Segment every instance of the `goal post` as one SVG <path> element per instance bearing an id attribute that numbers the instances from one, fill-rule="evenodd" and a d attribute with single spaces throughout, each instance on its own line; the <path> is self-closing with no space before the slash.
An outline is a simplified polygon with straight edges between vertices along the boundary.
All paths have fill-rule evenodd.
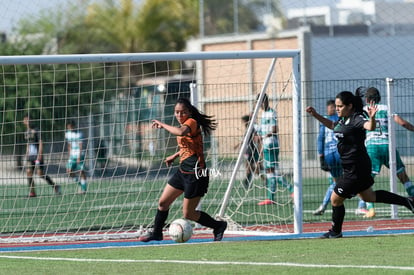
<path id="1" fill-rule="evenodd" d="M 294 198 L 294 233 L 302 233 L 302 221 L 301 184 L 302 180 L 301 165 L 301 140 L 300 133 L 301 126 L 300 119 L 301 115 L 300 108 L 300 76 L 299 71 L 294 72 L 294 67 L 299 68 L 299 64 L 298 59 L 293 58 L 293 65 L 292 94 L 293 126 L 294 135 L 293 136 L 293 172 Z M 230 178 L 228 187 L 224 196 L 218 217 L 225 217 L 226 209 L 229 201 L 231 197 L 231 193 L 235 183 L 237 174 L 244 159 L 244 153 L 248 148 L 250 142 L 249 140 L 254 130 L 259 111 L 269 84 L 274 73 L 276 61 L 278 59 L 274 58 L 271 62 L 267 75 L 257 99 L 253 112 L 240 148 L 239 154 Z"/>
<path id="2" fill-rule="evenodd" d="M 179 164 L 167 167 L 163 164 L 165 157 L 177 150 L 175 137 L 164 131 L 151 129 L 151 120 L 157 119 L 173 125 L 177 125 L 173 115 L 175 100 L 180 97 L 190 97 L 202 112 L 214 116 L 218 123 L 218 129 L 205 139 L 206 160 L 211 172 L 209 191 L 202 200 L 200 207 L 210 214 L 229 221 L 229 231 L 262 232 L 269 234 L 302 233 L 301 107 L 300 50 L 264 50 L 257 51 L 108 54 L 20 56 L 0 56 L 1 113 L 0 194 L 3 198 L 0 216 L 1 242 L 78 239 L 125 238 L 138 237 L 141 231 L 152 226 L 158 200 L 166 183 Z M 276 202 L 272 205 L 257 205 L 269 192 L 266 181 L 267 174 L 264 168 L 253 175 L 251 188 L 246 188 L 240 183 L 247 179 L 244 153 L 248 145 L 248 138 L 260 123 L 261 106 L 265 93 L 277 115 L 280 142 L 277 177 L 286 178 L 293 190 L 284 183 L 273 189 Z M 23 117 L 28 113 L 40 134 L 44 149 L 44 171 L 63 191 L 57 196 L 42 177 L 34 176 L 37 198 L 28 198 L 29 192 L 25 146 Z M 66 123 L 75 120 L 79 132 L 83 133 L 88 187 L 86 194 L 78 194 L 78 188 L 66 170 L 68 155 L 65 137 Z M 181 197 L 172 205 L 167 223 L 182 216 Z M 248 128 L 242 123 L 241 116 L 250 115 Z M 263 157 L 259 155 L 255 162 L 260 167 Z M 16 157 L 24 160 L 19 166 L 15 161 Z M 196 233 L 204 230 L 197 228 Z"/>

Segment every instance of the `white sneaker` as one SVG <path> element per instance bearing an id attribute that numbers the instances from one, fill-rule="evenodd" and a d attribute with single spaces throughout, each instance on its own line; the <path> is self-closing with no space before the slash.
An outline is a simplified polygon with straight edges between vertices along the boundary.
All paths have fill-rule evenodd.
<path id="1" fill-rule="evenodd" d="M 363 208 L 357 208 L 355 211 L 355 215 L 366 215 L 369 211 L 367 209 Z"/>

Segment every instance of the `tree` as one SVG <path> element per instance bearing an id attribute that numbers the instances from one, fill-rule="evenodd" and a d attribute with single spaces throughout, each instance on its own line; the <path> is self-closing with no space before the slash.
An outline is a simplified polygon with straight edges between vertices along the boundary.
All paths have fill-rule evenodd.
<path id="1" fill-rule="evenodd" d="M 94 30 L 94 34 L 89 37 L 97 37 L 112 50 L 111 52 L 131 53 L 142 52 L 163 52 L 182 51 L 185 47 L 188 38 L 197 34 L 198 30 L 198 18 L 193 14 L 197 14 L 198 6 L 197 1 L 191 0 L 148 0 L 143 3 L 141 7 L 137 7 L 132 0 L 122 0 L 120 5 L 111 0 L 105 0 L 104 3 L 95 3 L 89 7 L 85 22 L 88 29 Z M 151 63 L 140 66 L 123 67 L 122 75 L 127 75 L 132 71 L 133 75 L 137 75 L 137 79 L 142 74 L 154 71 L 156 66 L 159 71 L 174 67 L 173 63 L 158 62 L 157 64 Z M 123 77 L 122 86 L 128 86 L 127 78 Z M 135 78 L 131 78 L 133 83 Z"/>
<path id="2" fill-rule="evenodd" d="M 95 30 L 94 36 L 98 37 L 107 44 L 111 45 L 115 52 L 127 53 L 142 52 L 181 51 L 184 49 L 186 40 L 191 36 L 196 35 L 198 31 L 198 18 L 193 16 L 197 13 L 198 6 L 197 1 L 189 0 L 146 0 L 141 7 L 137 7 L 132 0 L 122 0 L 119 6 L 118 1 L 106 0 L 102 3 L 97 2 L 89 6 L 85 21 L 87 28 Z"/>
<path id="3" fill-rule="evenodd" d="M 42 53 L 47 54 L 56 54 L 59 49 L 60 53 L 70 53 L 70 51 L 65 51 L 65 49 L 59 47 L 60 38 L 64 37 L 66 32 L 73 29 L 76 29 L 80 32 L 82 32 L 83 20 L 86 8 L 88 5 L 89 0 L 76 0 L 78 1 L 68 3 L 62 7 L 57 7 L 53 9 L 47 9 L 41 10 L 39 16 L 29 16 L 20 20 L 17 25 L 16 30 L 20 39 L 28 41 L 36 41 L 38 45 L 42 45 L 43 49 Z M 48 51 L 48 48 L 54 48 L 53 51 Z M 79 41 L 75 41 L 73 43 L 79 45 Z M 80 38 L 86 36 L 78 36 Z"/>
<path id="4" fill-rule="evenodd" d="M 231 1 L 209 0 L 204 0 L 204 16 L 203 20 L 205 29 L 205 35 L 214 35 L 230 33 L 250 33 L 264 30 L 266 22 L 264 22 L 264 15 L 270 15 L 279 18 L 283 18 L 283 14 L 280 7 L 280 0 L 236 0 Z"/>
<path id="5" fill-rule="evenodd" d="M 56 53 L 44 50 L 57 48 L 57 53 L 71 54 L 80 53 L 111 53 L 162 52 L 181 51 L 185 49 L 186 42 L 190 37 L 198 35 L 199 17 L 199 0 L 146 0 L 139 6 L 132 0 L 103 0 L 99 1 L 85 0 L 78 0 L 57 10 L 43 10 L 39 17 L 28 17 L 20 21 L 17 29 L 20 39 L 14 44 L 7 43 L 0 48 L 0 55 L 14 55 Z M 22 124 L 15 121 L 21 121 L 25 112 L 30 111 L 34 117 L 43 122 L 39 125 L 44 131 L 43 138 L 60 138 L 58 134 L 46 130 L 63 130 L 67 116 L 84 116 L 96 111 L 98 101 L 111 97 L 124 90 L 135 86 L 135 78 L 155 71 L 168 73 L 172 69 L 179 68 L 178 63 L 170 62 L 156 62 L 144 64 L 90 64 L 34 65 L 2 66 L 0 85 L 4 94 L 0 101 L 0 118 L 3 123 L 1 145 L 22 143 L 22 136 L 14 133 L 23 133 Z M 233 20 L 233 1 L 206 0 L 206 23 L 208 34 L 232 33 L 234 29 Z M 237 9 L 239 20 L 239 32 L 248 32 L 259 29 L 262 4 L 260 0 L 239 0 L 240 4 Z M 272 3 L 277 4 L 277 0 L 267 0 Z"/>
<path id="6" fill-rule="evenodd" d="M 2 122 L 0 142 L 4 153 L 8 152 L 16 154 L 19 168 L 21 164 L 21 157 L 24 153 L 24 142 L 23 133 L 25 129 L 22 124 L 23 116 L 28 112 L 35 122 L 42 131 L 44 140 L 57 139 L 63 139 L 63 132 L 65 128 L 65 121 L 68 115 L 86 116 L 91 112 L 95 112 L 97 107 L 96 103 L 106 97 L 105 89 L 110 90 L 117 86 L 111 76 L 114 70 L 107 68 L 101 64 L 67 64 L 55 65 L 39 64 L 37 65 L 4 65 L 0 67 L 0 89 L 2 93 L 0 97 L 0 118 Z M 29 33 L 16 41 L 3 43 L 0 48 L 0 55 L 41 55 L 44 47 L 44 39 L 34 39 Z M 79 106 L 79 102 L 84 103 Z"/>
<path id="7" fill-rule="evenodd" d="M 86 28 L 90 30 L 90 32 L 97 40 L 107 44 L 110 49 L 114 52 L 127 53 L 139 51 L 140 30 L 137 23 L 138 19 L 138 9 L 132 0 L 121 0 L 118 6 L 119 1 L 105 0 L 103 3 L 95 2 L 88 7 L 84 23 Z"/>
<path id="8" fill-rule="evenodd" d="M 143 51 L 150 51 L 161 52 L 168 51 L 181 51 L 185 48 L 186 42 L 189 38 L 198 34 L 198 1 L 190 0 L 147 0 L 142 7 L 140 11 L 140 17 L 138 21 Z"/>

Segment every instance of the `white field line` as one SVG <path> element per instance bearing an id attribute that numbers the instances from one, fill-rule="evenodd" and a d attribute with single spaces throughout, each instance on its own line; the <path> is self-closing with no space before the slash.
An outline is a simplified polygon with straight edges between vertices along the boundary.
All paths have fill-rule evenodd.
<path id="1" fill-rule="evenodd" d="M 15 259 L 43 261 L 58 261 L 81 262 L 101 262 L 124 263 L 165 263 L 199 265 L 239 265 L 262 266 L 286 266 L 293 267 L 316 268 L 351 268 L 374 269 L 378 269 L 385 270 L 383 269 L 394 270 L 410 270 L 414 271 L 414 266 L 411 267 L 407 266 L 392 266 L 370 265 L 340 265 L 318 264 L 289 263 L 287 262 L 283 263 L 265 262 L 240 262 L 218 261 L 203 261 L 181 260 L 150 260 L 116 259 L 95 259 L 73 258 L 42 257 L 17 256 L 7 255 L 0 255 L 0 258 L 11 259 Z"/>

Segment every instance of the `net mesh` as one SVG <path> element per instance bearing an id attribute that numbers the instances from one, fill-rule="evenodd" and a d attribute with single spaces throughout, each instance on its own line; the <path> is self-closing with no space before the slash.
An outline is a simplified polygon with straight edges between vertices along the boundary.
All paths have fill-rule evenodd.
<path id="1" fill-rule="evenodd" d="M 241 117 L 250 113 L 257 102 L 256 95 L 263 85 L 263 77 L 272 59 L 231 59 L 183 60 L 171 61 L 113 62 L 30 64 L 19 63 L 1 66 L 1 146 L 1 231 L 4 235 L 3 241 L 27 240 L 105 238 L 138 236 L 143 229 L 151 227 L 157 206 L 158 199 L 168 179 L 177 168 L 177 163 L 171 167 L 165 167 L 164 158 L 177 151 L 176 138 L 165 131 L 157 131 L 151 128 L 151 120 L 156 119 L 178 126 L 172 113 L 178 97 L 198 97 L 196 105 L 202 112 L 214 116 L 220 125 L 211 137 L 205 137 L 206 158 L 210 169 L 210 186 L 208 194 L 203 198 L 200 208 L 212 215 L 217 215 L 223 202 L 223 197 L 240 150 L 239 144 L 245 132 Z M 276 204 L 270 207 L 256 204 L 266 196 L 261 156 L 253 161 L 258 168 L 252 177 L 249 189 L 242 184 L 246 179 L 246 165 L 242 166 L 237 173 L 237 181 L 231 191 L 232 196 L 226 210 L 225 218 L 238 227 L 262 227 L 266 224 L 278 225 L 285 232 L 288 224 L 292 222 L 292 200 L 285 188 L 276 188 Z M 291 173 L 291 117 L 287 112 L 291 101 L 288 89 L 290 78 L 288 72 L 285 79 L 275 71 L 267 92 L 272 106 L 277 109 L 280 126 L 280 174 L 289 177 Z M 86 194 L 79 193 L 79 185 L 74 182 L 67 172 L 68 142 L 65 138 L 66 124 L 71 120 L 82 135 L 88 188 Z M 33 168 L 27 160 L 27 141 L 25 137 L 26 128 L 22 119 L 29 114 L 31 127 L 37 131 L 43 145 L 43 173 L 61 188 L 61 195 L 57 195 L 54 188 L 46 182 L 44 176 L 38 174 L 39 166 L 34 169 L 34 178 L 36 197 L 29 197 L 28 170 Z M 172 206 L 169 221 L 182 216 L 181 197 Z M 285 62 L 279 61 L 279 66 L 286 67 Z"/>

